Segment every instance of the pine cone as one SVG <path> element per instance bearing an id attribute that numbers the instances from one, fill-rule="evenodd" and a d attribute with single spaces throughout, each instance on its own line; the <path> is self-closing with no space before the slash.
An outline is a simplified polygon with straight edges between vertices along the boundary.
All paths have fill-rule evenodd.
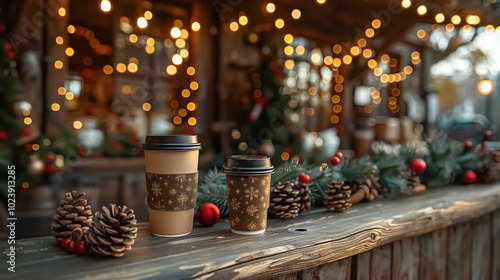
<path id="1" fill-rule="evenodd" d="M 72 191 L 65 194 L 65 199 L 60 202 L 61 206 L 56 209 L 56 214 L 54 217 L 52 224 L 52 234 L 59 242 L 71 236 L 72 232 L 75 228 L 81 228 L 84 233 L 88 228 L 88 226 L 92 219 L 92 213 L 91 206 L 87 204 L 87 200 L 82 197 L 86 195 L 83 193 L 79 193 L 75 190 Z"/>
<path id="2" fill-rule="evenodd" d="M 370 178 L 364 181 L 354 182 L 347 182 L 347 184 L 351 186 L 352 193 L 356 193 L 360 189 L 365 190 L 365 196 L 364 201 L 371 202 L 378 198 L 379 194 L 382 193 L 382 187 L 379 181 L 379 177 L 377 174 L 378 167 L 374 164 L 370 172 Z"/>
<path id="3" fill-rule="evenodd" d="M 298 195 L 300 198 L 300 202 L 299 200 L 300 205 L 299 214 L 308 210 L 311 208 L 311 200 L 310 191 L 308 187 L 307 188 L 307 183 L 301 182 L 300 180 L 296 183 L 295 188 L 299 191 Z"/>
<path id="4" fill-rule="evenodd" d="M 475 171 L 477 178 L 478 183 L 482 183 L 487 184 L 492 183 L 498 181 L 499 177 L 498 174 L 500 171 L 500 169 L 497 163 L 493 162 L 490 163 L 486 161 L 483 161 L 479 166 L 479 168 Z"/>
<path id="5" fill-rule="evenodd" d="M 329 210 L 333 209 L 333 211 L 338 212 L 342 212 L 350 208 L 352 204 L 350 200 L 351 192 L 351 187 L 348 185 L 344 185 L 344 181 L 334 180 L 329 184 L 329 188 L 326 192 L 324 199 L 324 204 Z"/>
<path id="6" fill-rule="evenodd" d="M 271 216 L 278 218 L 285 219 L 294 218 L 299 215 L 300 211 L 301 203 L 300 205 L 301 196 L 299 196 L 300 191 L 296 187 L 297 182 L 287 182 L 283 184 L 279 184 L 276 188 L 271 190 L 270 195 L 270 203 L 269 212 Z"/>
<path id="7" fill-rule="evenodd" d="M 127 209 L 127 206 L 117 206 L 114 204 L 110 204 L 110 210 L 104 206 L 102 208 L 102 212 L 97 211 L 95 214 L 95 219 L 89 224 L 89 229 L 85 234 L 85 240 L 93 251 L 98 254 L 105 256 L 109 256 L 120 257 L 124 255 L 126 250 L 131 250 L 132 246 L 137 235 L 137 231 L 135 215 L 133 209 Z"/>

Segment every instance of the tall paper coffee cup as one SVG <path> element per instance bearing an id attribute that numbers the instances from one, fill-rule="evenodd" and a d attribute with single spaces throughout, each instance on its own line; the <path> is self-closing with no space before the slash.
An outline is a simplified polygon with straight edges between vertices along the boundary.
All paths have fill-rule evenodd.
<path id="1" fill-rule="evenodd" d="M 227 174 L 226 182 L 227 180 L 228 201 L 231 229 L 234 233 L 246 235 L 252 235 L 264 233 L 267 226 L 267 212 L 269 207 L 271 174 L 274 172 L 274 168 L 271 164 L 269 157 L 253 156 L 236 156 L 228 157 L 222 171 Z"/>
<path id="2" fill-rule="evenodd" d="M 146 168 L 146 177 L 147 201 L 149 212 L 149 221 L 152 234 L 165 237 L 175 237 L 189 234 L 192 230 L 193 224 L 194 209 L 196 205 L 196 200 L 198 180 L 198 159 L 201 146 L 197 139 L 197 136 L 187 135 L 176 135 L 160 136 L 148 135 L 143 146 L 145 156 Z"/>

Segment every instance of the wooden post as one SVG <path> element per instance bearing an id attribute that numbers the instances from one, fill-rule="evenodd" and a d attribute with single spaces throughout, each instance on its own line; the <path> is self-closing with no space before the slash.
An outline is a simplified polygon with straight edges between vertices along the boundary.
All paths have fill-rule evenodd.
<path id="1" fill-rule="evenodd" d="M 420 258 L 419 275 L 419 279 L 423 280 L 434 279 L 445 279 L 446 273 L 447 250 L 448 242 L 448 232 L 447 228 L 439 231 L 432 232 L 422 236 L 420 239 L 421 241 Z"/>
<path id="2" fill-rule="evenodd" d="M 412 238 L 394 242 L 393 244 L 392 267 L 392 279 L 399 279 L 418 280 L 418 271 L 420 260 L 420 241 L 418 237 Z"/>
<path id="3" fill-rule="evenodd" d="M 449 229 L 449 245 L 448 250 L 447 273 L 448 279 L 471 279 L 472 251 L 472 238 L 471 223 L 465 223 L 454 226 Z"/>

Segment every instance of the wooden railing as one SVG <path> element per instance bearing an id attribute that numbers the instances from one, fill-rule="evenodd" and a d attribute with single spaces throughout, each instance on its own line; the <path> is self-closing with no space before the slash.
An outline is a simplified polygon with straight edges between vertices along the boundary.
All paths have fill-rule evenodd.
<path id="1" fill-rule="evenodd" d="M 400 200 L 381 199 L 369 204 L 360 204 L 341 214 L 327 212 L 323 209 L 315 209 L 292 220 L 270 220 L 266 233 L 259 236 L 243 236 L 230 233 L 228 220 L 223 219 L 215 227 L 205 228 L 196 226 L 191 234 L 185 237 L 171 239 L 155 237 L 150 234 L 147 223 L 142 223 L 133 249 L 122 258 L 103 258 L 95 255 L 84 257 L 65 254 L 52 236 L 18 240 L 16 244 L 16 273 L 2 274 L 14 279 L 81 279 L 184 279 L 188 278 L 213 279 L 326 279 L 500 279 L 500 184 L 485 186 L 454 186 L 428 191 L 421 195 Z M 7 251 L 8 245 L 5 241 L 0 247 L 3 253 Z"/>

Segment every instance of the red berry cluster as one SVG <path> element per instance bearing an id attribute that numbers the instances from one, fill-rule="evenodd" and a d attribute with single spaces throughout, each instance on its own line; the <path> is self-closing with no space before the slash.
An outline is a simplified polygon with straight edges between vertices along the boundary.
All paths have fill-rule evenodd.
<path id="1" fill-rule="evenodd" d="M 46 158 L 47 170 L 48 172 L 52 173 L 57 171 L 58 169 L 56 165 L 55 164 L 56 158 L 57 158 L 55 154 L 53 153 L 48 153 Z"/>
<path id="2" fill-rule="evenodd" d="M 343 159 L 343 154 L 341 152 L 337 152 L 331 160 L 331 164 L 334 166 L 338 166 L 336 165 L 340 164 L 342 157 Z"/>
<path id="3" fill-rule="evenodd" d="M 76 252 L 77 254 L 82 255 L 87 255 L 88 253 L 88 247 L 85 243 L 85 242 L 81 240 L 76 242 L 70 237 L 65 239 L 61 242 L 62 249 L 63 248 L 67 253 L 71 254 Z"/>
<path id="4" fill-rule="evenodd" d="M 306 173 L 301 173 L 298 178 L 300 182 L 302 182 L 307 184 L 310 180 L 310 176 L 305 174 Z"/>

